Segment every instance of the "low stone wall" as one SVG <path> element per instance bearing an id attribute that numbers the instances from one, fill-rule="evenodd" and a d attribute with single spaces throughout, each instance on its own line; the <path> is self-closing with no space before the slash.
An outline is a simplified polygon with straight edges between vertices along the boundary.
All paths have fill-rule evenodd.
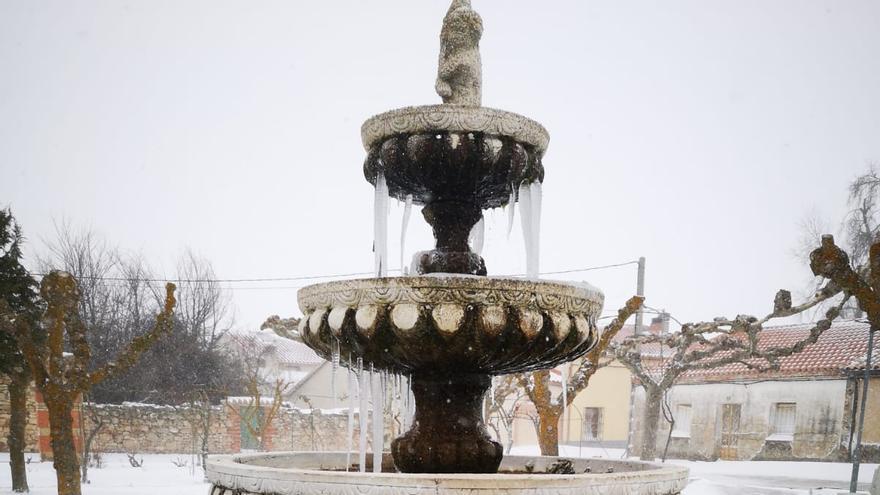
<path id="1" fill-rule="evenodd" d="M 85 405 L 86 435 L 99 423 L 103 424 L 96 435 L 92 445 L 93 450 L 104 452 L 169 453 L 200 452 L 205 429 L 203 425 L 207 422 L 208 453 L 238 453 L 241 449 L 242 428 L 241 419 L 231 407 L 225 405 L 200 408 L 125 403 L 121 405 Z M 280 409 L 265 434 L 267 450 L 343 450 L 347 448 L 347 412 L 325 414 L 318 410 L 302 410 L 284 407 Z"/>
<path id="2" fill-rule="evenodd" d="M 7 386 L 9 382 L 8 378 L 4 375 L 0 375 L 0 452 L 8 452 L 7 440 L 9 432 L 10 412 L 10 403 L 9 392 Z M 39 429 L 37 423 L 37 406 L 33 392 L 28 397 L 27 407 L 28 411 L 28 420 L 25 433 L 26 449 L 27 452 L 38 452 Z"/>

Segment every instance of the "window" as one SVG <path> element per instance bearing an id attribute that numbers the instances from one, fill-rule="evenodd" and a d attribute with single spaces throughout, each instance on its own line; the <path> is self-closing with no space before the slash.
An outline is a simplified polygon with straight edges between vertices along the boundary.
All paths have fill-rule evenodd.
<path id="1" fill-rule="evenodd" d="M 602 436 L 602 408 L 592 407 L 586 407 L 584 410 L 583 423 L 583 440 L 600 440 Z"/>
<path id="2" fill-rule="evenodd" d="M 674 427 L 671 436 L 685 438 L 690 437 L 690 433 L 692 416 L 692 408 L 690 404 L 680 404 L 676 406 L 674 418 Z"/>
<path id="3" fill-rule="evenodd" d="M 774 405 L 771 416 L 771 434 L 769 439 L 774 440 L 791 440 L 795 431 L 796 407 L 796 403 L 778 403 Z"/>

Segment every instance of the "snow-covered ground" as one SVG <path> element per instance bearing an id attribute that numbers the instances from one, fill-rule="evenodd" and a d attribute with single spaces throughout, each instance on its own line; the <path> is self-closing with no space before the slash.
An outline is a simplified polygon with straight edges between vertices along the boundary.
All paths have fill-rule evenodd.
<path id="1" fill-rule="evenodd" d="M 689 467 L 691 471 L 691 481 L 684 495 L 805 495 L 836 494 L 848 487 L 851 465 L 842 463 L 772 462 L 696 462 L 673 460 L 669 462 Z M 200 468 L 192 468 L 192 457 L 184 455 L 143 455 L 143 467 L 133 468 L 124 454 L 104 454 L 104 467 L 90 470 L 91 483 L 83 487 L 83 495 L 152 495 L 159 493 L 166 495 L 206 495 L 209 485 L 203 481 Z M 54 471 L 51 463 L 40 463 L 38 455 L 29 455 L 34 460 L 27 466 L 29 483 L 32 495 L 52 495 L 56 494 Z M 561 446 L 561 455 L 570 456 L 620 458 L 622 451 L 617 449 L 602 449 Z M 12 494 L 7 454 L 0 454 L 0 495 Z M 867 489 L 877 464 L 863 464 L 860 473 L 861 490 Z M 537 447 L 514 448 L 512 454 L 533 455 L 538 453 Z M 186 467 L 176 467 L 174 461 L 187 461 Z"/>
<path id="2" fill-rule="evenodd" d="M 191 469 L 192 458 L 186 455 L 138 455 L 137 459 L 144 458 L 143 467 L 133 468 L 124 454 L 104 454 L 104 467 L 97 469 L 93 468 L 89 470 L 90 483 L 83 486 L 83 495 L 207 495 L 210 486 L 203 481 L 202 468 Z M 27 466 L 30 495 L 56 495 L 55 473 L 51 462 L 39 462 L 39 454 L 29 454 L 33 461 Z M 8 466 L 8 454 L 2 453 L 0 457 L 0 495 L 12 495 L 10 474 Z M 173 462 L 179 459 L 186 461 L 187 467 L 176 467 Z"/>
<path id="3" fill-rule="evenodd" d="M 779 494 L 802 495 L 836 494 L 848 490 L 852 465 L 847 463 L 754 461 L 744 462 L 726 461 L 704 462 L 677 460 L 666 461 L 690 468 L 690 482 L 683 494 L 688 495 L 771 495 Z M 560 455 L 574 457 L 601 457 L 613 459 L 620 459 L 623 453 L 623 449 L 603 449 L 562 445 L 560 449 Z M 878 464 L 862 464 L 859 473 L 860 490 L 868 491 L 874 471 L 878 468 Z M 537 446 L 513 448 L 511 454 L 528 455 L 537 455 L 539 451 Z"/>

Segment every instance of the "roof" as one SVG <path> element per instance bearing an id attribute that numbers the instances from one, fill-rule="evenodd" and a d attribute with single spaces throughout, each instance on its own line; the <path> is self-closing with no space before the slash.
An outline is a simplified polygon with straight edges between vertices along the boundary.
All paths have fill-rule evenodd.
<path id="1" fill-rule="evenodd" d="M 250 331 L 252 332 L 228 334 L 231 344 L 240 348 L 249 347 L 255 348 L 258 353 L 271 352 L 280 365 L 318 365 L 326 361 L 304 344 L 287 338 L 281 337 L 270 331 Z"/>
<path id="2" fill-rule="evenodd" d="M 714 368 L 693 370 L 686 373 L 678 382 L 683 383 L 726 381 L 748 379 L 826 377 L 842 377 L 845 371 L 853 366 L 857 367 L 860 359 L 863 370 L 867 348 L 868 334 L 870 327 L 868 323 L 855 320 L 838 320 L 833 322 L 831 328 L 822 333 L 815 343 L 806 347 L 802 352 L 779 358 L 779 369 L 761 372 L 750 368 L 745 363 L 733 363 Z M 763 350 L 790 346 L 807 338 L 815 323 L 807 323 L 770 327 L 765 327 L 759 334 L 758 348 Z M 880 356 L 880 339 L 875 335 L 873 356 Z M 761 360 L 755 360 L 753 364 L 767 364 Z M 880 369 L 875 361 L 872 365 L 872 369 Z"/>

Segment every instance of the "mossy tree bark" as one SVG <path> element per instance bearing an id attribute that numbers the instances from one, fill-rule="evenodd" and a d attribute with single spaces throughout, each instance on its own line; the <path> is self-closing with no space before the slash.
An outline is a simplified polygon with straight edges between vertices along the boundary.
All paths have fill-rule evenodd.
<path id="1" fill-rule="evenodd" d="M 64 272 L 53 271 L 43 278 L 39 292 L 45 304 L 45 310 L 37 322 L 25 315 L 19 315 L 9 318 L 6 311 L 1 311 L 3 328 L 12 329 L 20 349 L 27 361 L 48 410 L 51 438 L 59 495 L 80 495 L 80 467 L 75 444 L 72 412 L 76 399 L 96 384 L 111 376 L 128 370 L 136 363 L 141 354 L 160 338 L 172 331 L 175 305 L 174 284 L 167 284 L 164 307 L 157 316 L 155 324 L 148 332 L 134 339 L 115 360 L 93 371 L 88 371 L 91 352 L 86 336 L 86 328 L 78 314 L 80 292 L 76 279 Z M 32 331 L 33 327 L 42 327 L 46 333 L 46 339 L 35 339 Z"/>
<path id="2" fill-rule="evenodd" d="M 640 308 L 644 300 L 642 296 L 634 296 L 628 300 L 624 306 L 619 309 L 617 317 L 605 327 L 597 343 L 580 362 L 563 385 L 567 388 L 565 396 L 566 403 L 563 405 L 563 394 L 554 399 L 550 386 L 550 370 L 542 370 L 530 373 L 515 375 L 518 382 L 536 408 L 537 416 L 535 423 L 541 454 L 553 456 L 559 455 L 559 424 L 566 406 L 572 403 L 576 396 L 587 387 L 592 376 L 601 368 L 609 363 L 610 359 L 603 359 L 609 346 L 627 319 Z"/>
<path id="3" fill-rule="evenodd" d="M 50 426 L 51 443 L 53 454 L 53 463 L 56 473 L 58 495 L 81 495 L 81 478 L 79 461 L 75 446 L 74 427 L 72 416 L 74 399 L 68 400 L 53 400 L 51 405 L 47 404 Z"/>
<path id="4" fill-rule="evenodd" d="M 29 379 L 28 374 L 21 373 L 10 376 L 11 381 L 8 387 L 10 399 L 10 417 L 8 439 L 12 485 L 13 492 L 25 492 L 29 491 L 27 480 L 24 452 L 26 441 L 26 428 L 28 417 L 27 402 Z"/>

